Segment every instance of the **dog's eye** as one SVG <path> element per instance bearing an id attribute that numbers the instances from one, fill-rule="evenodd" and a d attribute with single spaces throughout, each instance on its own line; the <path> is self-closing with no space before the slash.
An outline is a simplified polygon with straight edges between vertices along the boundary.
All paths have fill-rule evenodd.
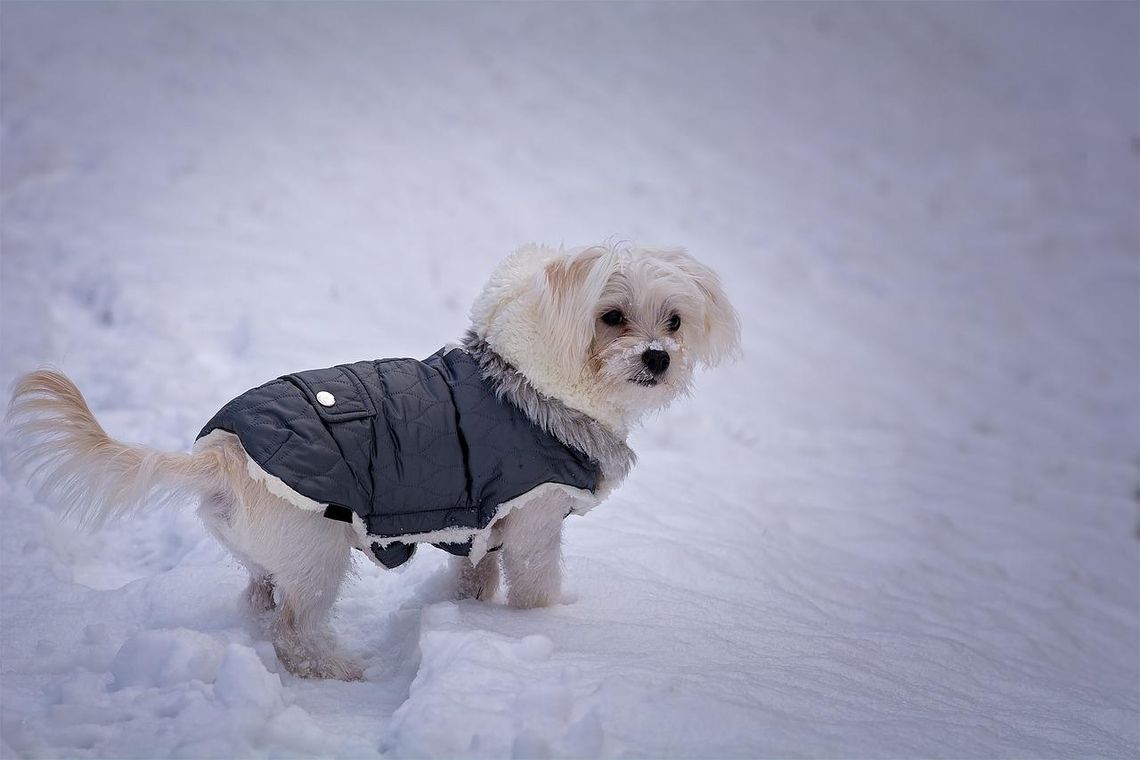
<path id="1" fill-rule="evenodd" d="M 668 330 L 671 332 L 675 332 L 680 329 L 681 323 L 681 319 L 679 315 L 673 314 L 670 318 L 667 324 Z"/>
<path id="2" fill-rule="evenodd" d="M 619 310 L 613 309 L 601 315 L 601 320 L 606 324 L 612 326 L 619 326 L 624 324 L 626 320 L 624 314 Z"/>

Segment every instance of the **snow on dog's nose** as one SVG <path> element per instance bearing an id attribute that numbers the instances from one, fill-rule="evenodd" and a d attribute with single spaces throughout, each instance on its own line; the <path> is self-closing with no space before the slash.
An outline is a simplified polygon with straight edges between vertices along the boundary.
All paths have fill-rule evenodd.
<path id="1" fill-rule="evenodd" d="M 662 373 L 668 368 L 670 361 L 670 356 L 666 351 L 654 349 L 649 349 L 644 352 L 641 357 L 643 362 L 646 366 L 654 375 L 658 375 Z"/>

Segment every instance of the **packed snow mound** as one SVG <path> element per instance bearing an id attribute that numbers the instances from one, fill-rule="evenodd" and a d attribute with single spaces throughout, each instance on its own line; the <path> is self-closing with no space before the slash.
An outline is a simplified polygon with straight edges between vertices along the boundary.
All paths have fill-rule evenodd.
<path id="1" fill-rule="evenodd" d="M 345 653 L 366 665 L 363 682 L 299 681 L 280 668 L 262 620 L 242 615 L 243 575 L 182 503 L 93 533 L 64 520 L 7 467 L 0 484 L 0 757 L 746 757 L 773 756 L 1136 757 L 1140 752 L 1140 223 L 1140 9 L 1129 3 L 948 4 L 262 5 L 0 4 L 0 382 L 47 363 L 73 376 L 111 435 L 163 450 L 187 450 L 201 425 L 235 394 L 285 373 L 369 358 L 428 355 L 464 332 L 467 309 L 496 262 L 521 243 L 684 245 L 721 274 L 743 320 L 744 359 L 699 377 L 694 393 L 633 434 L 640 462 L 625 485 L 586 517 L 566 520 L 564 596 L 554 607 L 518 612 L 501 603 L 454 602 L 444 554 L 426 549 L 398 573 L 360 561 L 330 624 Z"/>

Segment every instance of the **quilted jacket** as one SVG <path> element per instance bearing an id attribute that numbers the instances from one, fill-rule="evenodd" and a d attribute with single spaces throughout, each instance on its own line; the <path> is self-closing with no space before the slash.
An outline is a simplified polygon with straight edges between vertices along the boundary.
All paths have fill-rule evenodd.
<path id="1" fill-rule="evenodd" d="M 246 392 L 229 402 L 204 426 L 199 438 L 219 428 L 237 435 L 250 458 L 266 472 L 284 482 L 290 489 L 325 507 L 325 517 L 349 521 L 357 514 L 370 535 L 388 540 L 371 544 L 379 562 L 391 568 L 409 559 L 419 536 L 457 527 L 471 534 L 490 525 L 500 505 L 544 483 L 558 483 L 594 492 L 599 480 L 598 464 L 537 426 L 514 405 L 498 397 L 474 360 L 460 348 L 439 350 L 426 360 L 388 359 L 362 362 L 290 374 Z M 451 553 L 467 554 L 472 542 L 435 543 Z M 389 540 L 408 536 L 408 543 Z"/>

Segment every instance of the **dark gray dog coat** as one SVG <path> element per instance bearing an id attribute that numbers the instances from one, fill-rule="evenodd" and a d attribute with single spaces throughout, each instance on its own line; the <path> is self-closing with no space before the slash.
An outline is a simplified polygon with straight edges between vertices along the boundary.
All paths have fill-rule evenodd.
<path id="1" fill-rule="evenodd" d="M 198 438 L 220 429 L 235 434 L 254 464 L 324 510 L 325 517 L 352 522 L 354 512 L 370 535 L 379 539 L 370 546 L 377 559 L 388 568 L 403 564 L 414 552 L 416 536 L 473 534 L 491 525 L 501 505 L 549 482 L 594 492 L 599 480 L 599 464 L 533 423 L 520 409 L 496 395 L 494 387 L 483 378 L 478 364 L 463 349 L 442 349 L 424 361 L 388 358 L 290 374 L 242 394 L 227 404 L 205 425 Z M 472 549 L 470 539 L 434 542 L 439 548 L 464 556 Z M 407 543 L 391 539 L 412 536 Z"/>

